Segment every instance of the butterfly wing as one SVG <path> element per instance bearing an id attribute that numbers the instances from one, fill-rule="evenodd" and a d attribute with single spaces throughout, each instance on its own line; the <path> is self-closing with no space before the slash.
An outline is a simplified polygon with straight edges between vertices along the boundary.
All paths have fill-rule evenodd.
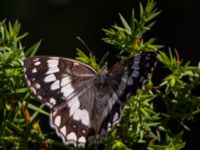
<path id="1" fill-rule="evenodd" d="M 50 121 L 51 127 L 55 129 L 57 133 L 62 139 L 65 144 L 72 144 L 76 147 L 84 147 L 87 143 L 88 137 L 90 133 L 91 125 L 91 118 L 93 102 L 94 97 L 95 97 L 93 88 L 88 88 L 88 89 L 81 93 L 76 95 L 69 100 L 68 99 L 68 103 L 64 103 L 64 104 L 59 106 L 59 109 L 58 107 L 54 108 L 50 115 Z"/>
<path id="2" fill-rule="evenodd" d="M 84 147 L 87 142 L 93 139 L 97 142 L 102 139 L 113 126 L 119 122 L 124 103 L 129 99 L 131 95 L 135 94 L 138 88 L 140 88 L 147 78 L 147 76 L 153 69 L 155 64 L 156 54 L 152 52 L 144 53 L 131 57 L 116 64 L 109 70 L 108 74 L 111 80 L 105 88 L 104 86 L 107 81 L 105 77 L 100 74 L 100 79 L 94 69 L 87 65 L 75 60 L 56 57 L 31 57 L 24 60 L 25 73 L 27 81 L 34 92 L 40 100 L 47 103 L 52 108 L 52 112 L 50 114 L 50 123 L 57 133 L 63 140 L 63 142 L 67 144 L 71 143 L 75 146 Z M 103 90 L 97 86 L 104 87 Z"/>
<path id="3" fill-rule="evenodd" d="M 143 83 L 147 80 L 148 74 L 152 72 L 155 66 L 156 62 L 156 56 L 157 56 L 155 52 L 145 52 L 147 53 L 142 53 L 135 56 L 130 57 L 127 59 L 121 61 L 116 64 L 109 70 L 109 74 L 112 80 L 111 84 L 112 82 L 113 95 L 116 95 L 115 98 L 112 108 L 104 119 L 102 123 L 101 127 L 99 131 L 99 136 L 100 140 L 103 136 L 105 136 L 108 130 L 109 130 L 115 125 L 119 122 L 124 103 L 133 95 L 137 92 L 138 89 L 142 87 Z"/>
<path id="4" fill-rule="evenodd" d="M 123 104 L 131 96 L 135 94 L 139 88 L 141 88 L 143 84 L 147 81 L 148 74 L 152 72 L 154 68 L 155 67 L 157 54 L 154 52 L 146 52 L 128 58 L 116 64 L 110 69 L 109 73 L 113 81 L 111 82 L 113 83 L 112 85 L 113 89 L 116 93 L 120 99 Z"/>
<path id="5" fill-rule="evenodd" d="M 38 57 L 32 57 L 26 58 L 23 62 L 25 70 L 24 70 L 27 81 L 32 90 L 38 98 L 40 100 L 44 102 L 52 108 L 50 115 L 50 122 L 51 126 L 55 129 L 58 135 L 62 138 L 63 142 L 67 144 L 71 143 L 75 146 L 84 147 L 86 142 L 89 131 L 90 125 L 91 127 L 90 116 L 93 105 L 93 100 L 95 99 L 94 90 L 93 85 L 94 87 L 93 81 L 96 74 L 95 70 L 89 66 L 85 64 L 75 60 L 58 57 L 40 56 Z"/>

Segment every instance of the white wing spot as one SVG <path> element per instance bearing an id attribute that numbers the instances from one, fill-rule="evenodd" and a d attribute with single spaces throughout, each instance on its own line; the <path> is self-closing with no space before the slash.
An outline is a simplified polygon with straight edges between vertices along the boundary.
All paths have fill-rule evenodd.
<path id="1" fill-rule="evenodd" d="M 77 137 L 75 133 L 74 132 L 70 132 L 67 136 L 67 140 L 70 140 L 77 141 Z"/>
<path id="2" fill-rule="evenodd" d="M 85 134 L 87 132 L 84 130 L 82 130 L 82 133 Z"/>
<path id="3" fill-rule="evenodd" d="M 68 107 L 70 108 L 70 112 L 69 115 L 71 116 L 79 109 L 80 105 L 80 103 L 77 96 L 75 96 L 75 97 L 71 99 L 68 103 Z"/>
<path id="4" fill-rule="evenodd" d="M 129 98 L 131 96 L 131 92 L 129 92 L 126 94 L 126 98 Z"/>
<path id="5" fill-rule="evenodd" d="M 67 76 L 61 79 L 61 86 L 64 86 L 71 82 L 70 76 Z"/>
<path id="6" fill-rule="evenodd" d="M 54 123 L 58 128 L 60 126 L 61 120 L 61 116 L 57 116 L 55 119 Z"/>
<path id="7" fill-rule="evenodd" d="M 111 123 L 109 122 L 107 127 L 111 127 Z"/>
<path id="8" fill-rule="evenodd" d="M 74 62 L 74 66 L 79 66 L 79 63 Z"/>
<path id="9" fill-rule="evenodd" d="M 54 110 L 52 114 L 54 116 L 57 114 L 57 110 Z"/>
<path id="10" fill-rule="evenodd" d="M 35 83 L 34 86 L 36 89 L 40 89 L 40 87 L 41 87 L 39 83 Z"/>
<path id="11" fill-rule="evenodd" d="M 134 58 L 134 62 L 135 64 L 139 64 L 141 60 L 141 56 L 140 55 Z"/>
<path id="12" fill-rule="evenodd" d="M 42 63 L 39 61 L 37 61 L 33 64 L 36 66 L 40 65 Z"/>
<path id="13" fill-rule="evenodd" d="M 137 77 L 135 78 L 139 77 L 139 72 L 136 70 L 134 70 L 131 76 L 133 77 Z"/>
<path id="14" fill-rule="evenodd" d="M 82 143 L 86 143 L 86 138 L 83 136 L 81 136 L 78 140 L 78 142 Z"/>
<path id="15" fill-rule="evenodd" d="M 66 127 L 64 125 L 60 130 L 60 132 L 64 135 L 66 135 Z"/>
<path id="16" fill-rule="evenodd" d="M 79 109 L 76 111 L 75 112 L 73 116 L 73 119 L 79 121 L 80 120 L 84 125 L 89 126 L 90 126 L 90 123 L 89 114 L 84 108 L 83 110 Z"/>
<path id="17" fill-rule="evenodd" d="M 132 67 L 130 68 L 137 70 L 141 69 L 140 68 L 139 64 L 137 63 L 133 63 Z"/>
<path id="18" fill-rule="evenodd" d="M 59 57 L 50 56 L 49 58 L 51 59 L 58 60 L 59 60 Z"/>
<path id="19" fill-rule="evenodd" d="M 72 84 L 67 84 L 67 85 L 61 88 L 61 94 L 62 92 L 64 97 L 68 97 L 74 90 L 74 88 L 70 85 Z"/>
<path id="20" fill-rule="evenodd" d="M 59 72 L 60 69 L 57 67 L 53 67 L 49 68 L 47 72 L 46 73 L 46 74 L 50 74 L 54 73 Z"/>
<path id="21" fill-rule="evenodd" d="M 49 68 L 53 67 L 57 67 L 59 62 L 58 60 L 47 60 L 48 66 Z"/>
<path id="22" fill-rule="evenodd" d="M 109 122 L 107 126 L 107 131 L 110 131 L 111 129 L 111 123 Z"/>
<path id="23" fill-rule="evenodd" d="M 54 98 L 50 98 L 50 102 L 53 106 L 54 105 L 56 104 L 56 100 Z"/>
<path id="24" fill-rule="evenodd" d="M 33 68 L 32 71 L 32 73 L 37 73 L 37 69 L 35 68 Z"/>
<path id="25" fill-rule="evenodd" d="M 118 101 L 118 97 L 116 93 L 114 92 L 113 91 L 112 97 L 110 97 L 108 101 L 109 103 L 109 108 L 112 108 L 113 104 L 117 101 Z"/>
<path id="26" fill-rule="evenodd" d="M 119 113 L 115 113 L 113 118 L 113 122 L 116 122 L 117 121 L 119 117 Z"/>
<path id="27" fill-rule="evenodd" d="M 56 76 L 53 74 L 51 74 L 49 75 L 44 78 L 44 82 L 48 83 L 49 82 L 55 81 L 56 80 Z"/>
<path id="28" fill-rule="evenodd" d="M 55 82 L 51 84 L 51 88 L 49 89 L 54 90 L 61 88 L 60 87 L 60 80 L 59 80 L 55 81 Z"/>

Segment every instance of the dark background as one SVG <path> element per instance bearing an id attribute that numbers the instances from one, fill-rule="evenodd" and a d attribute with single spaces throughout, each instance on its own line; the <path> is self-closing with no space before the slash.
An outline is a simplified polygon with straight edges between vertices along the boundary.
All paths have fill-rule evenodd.
<path id="1" fill-rule="evenodd" d="M 76 38 L 77 35 L 82 38 L 85 42 L 93 51 L 98 58 L 101 58 L 106 51 L 111 51 L 112 54 L 116 52 L 114 48 L 102 42 L 101 39 L 105 36 L 101 28 L 108 28 L 116 22 L 119 23 L 119 18 L 118 13 L 120 12 L 126 19 L 130 18 L 131 11 L 133 7 L 138 11 L 138 0 L 103 0 L 99 1 L 89 0 L 0 0 L 0 20 L 6 19 L 13 22 L 17 19 L 22 23 L 22 32 L 29 32 L 29 36 L 23 40 L 23 45 L 30 46 L 41 39 L 42 39 L 42 44 L 37 54 L 48 55 L 56 55 L 68 57 L 75 57 L 75 47 L 83 48 L 80 43 Z M 157 2 L 157 9 L 163 11 L 157 18 L 157 22 L 152 31 L 147 34 L 145 38 L 152 37 L 157 37 L 157 44 L 161 44 L 166 46 L 165 49 L 169 48 L 176 48 L 179 52 L 181 57 L 185 62 L 190 60 L 192 65 L 197 65 L 200 57 L 199 49 L 200 51 L 200 37 L 199 39 L 200 31 L 200 0 L 161 0 Z M 188 141 L 186 149 L 196 149 L 199 139 L 192 137 L 195 136 L 199 137 L 199 125 L 194 123 L 192 126 L 192 131 L 183 137 Z M 146 2 L 145 0 L 141 0 L 142 4 Z M 114 55 L 110 55 L 112 58 Z"/>
<path id="2" fill-rule="evenodd" d="M 24 45 L 29 46 L 41 39 L 43 41 L 40 49 L 38 53 L 46 55 L 48 54 L 65 56 L 70 57 L 74 57 L 75 53 L 75 48 L 80 47 L 80 43 L 76 38 L 76 36 L 80 36 L 94 52 L 99 58 L 103 55 L 103 52 L 110 50 L 114 52 L 113 48 L 102 42 L 101 38 L 105 36 L 101 28 L 108 28 L 115 22 L 119 23 L 118 13 L 120 12 L 126 19 L 130 19 L 131 10 L 134 6 L 138 10 L 138 0 L 103 0 L 99 1 L 89 0 L 17 0 L 1 0 L 0 5 L 0 18 L 1 20 L 5 18 L 14 22 L 17 18 L 21 23 L 23 32 L 29 32 L 30 34 L 24 41 Z M 166 45 L 166 47 L 176 48 L 179 52 L 184 61 L 191 60 L 192 64 L 197 64 L 200 54 L 199 55 L 200 33 L 200 0 L 163 0 L 157 2 L 157 8 L 163 11 L 157 19 L 157 23 L 146 37 L 156 37 L 158 44 Z M 146 0 L 141 0 L 144 4 Z"/>

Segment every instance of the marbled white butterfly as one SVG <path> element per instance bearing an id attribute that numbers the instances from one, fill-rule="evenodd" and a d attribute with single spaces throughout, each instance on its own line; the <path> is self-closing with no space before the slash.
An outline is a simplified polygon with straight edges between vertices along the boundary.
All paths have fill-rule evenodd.
<path id="1" fill-rule="evenodd" d="M 59 57 L 44 56 L 28 57 L 23 62 L 26 79 L 28 84 L 39 100 L 46 103 L 51 108 L 50 117 L 50 126 L 55 129 L 58 136 L 61 137 L 65 144 L 72 144 L 76 147 L 84 147 L 91 141 L 95 141 L 99 142 L 113 126 L 119 123 L 120 117 L 124 104 L 131 96 L 135 94 L 138 88 L 141 88 L 142 85 L 147 79 L 148 74 L 151 73 L 155 65 L 156 59 L 156 53 L 152 52 L 146 52 L 128 58 L 117 63 L 109 70 L 102 69 L 100 72 L 96 72 L 93 68 L 88 65 L 77 60 Z"/>

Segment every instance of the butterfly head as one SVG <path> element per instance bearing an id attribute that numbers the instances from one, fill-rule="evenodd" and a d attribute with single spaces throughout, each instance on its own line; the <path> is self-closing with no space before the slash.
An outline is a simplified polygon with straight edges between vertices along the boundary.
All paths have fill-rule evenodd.
<path id="1" fill-rule="evenodd" d="M 95 81 L 96 86 L 100 89 L 102 89 L 109 85 L 110 81 L 110 77 L 106 66 L 103 66 L 100 72 L 97 73 Z"/>

